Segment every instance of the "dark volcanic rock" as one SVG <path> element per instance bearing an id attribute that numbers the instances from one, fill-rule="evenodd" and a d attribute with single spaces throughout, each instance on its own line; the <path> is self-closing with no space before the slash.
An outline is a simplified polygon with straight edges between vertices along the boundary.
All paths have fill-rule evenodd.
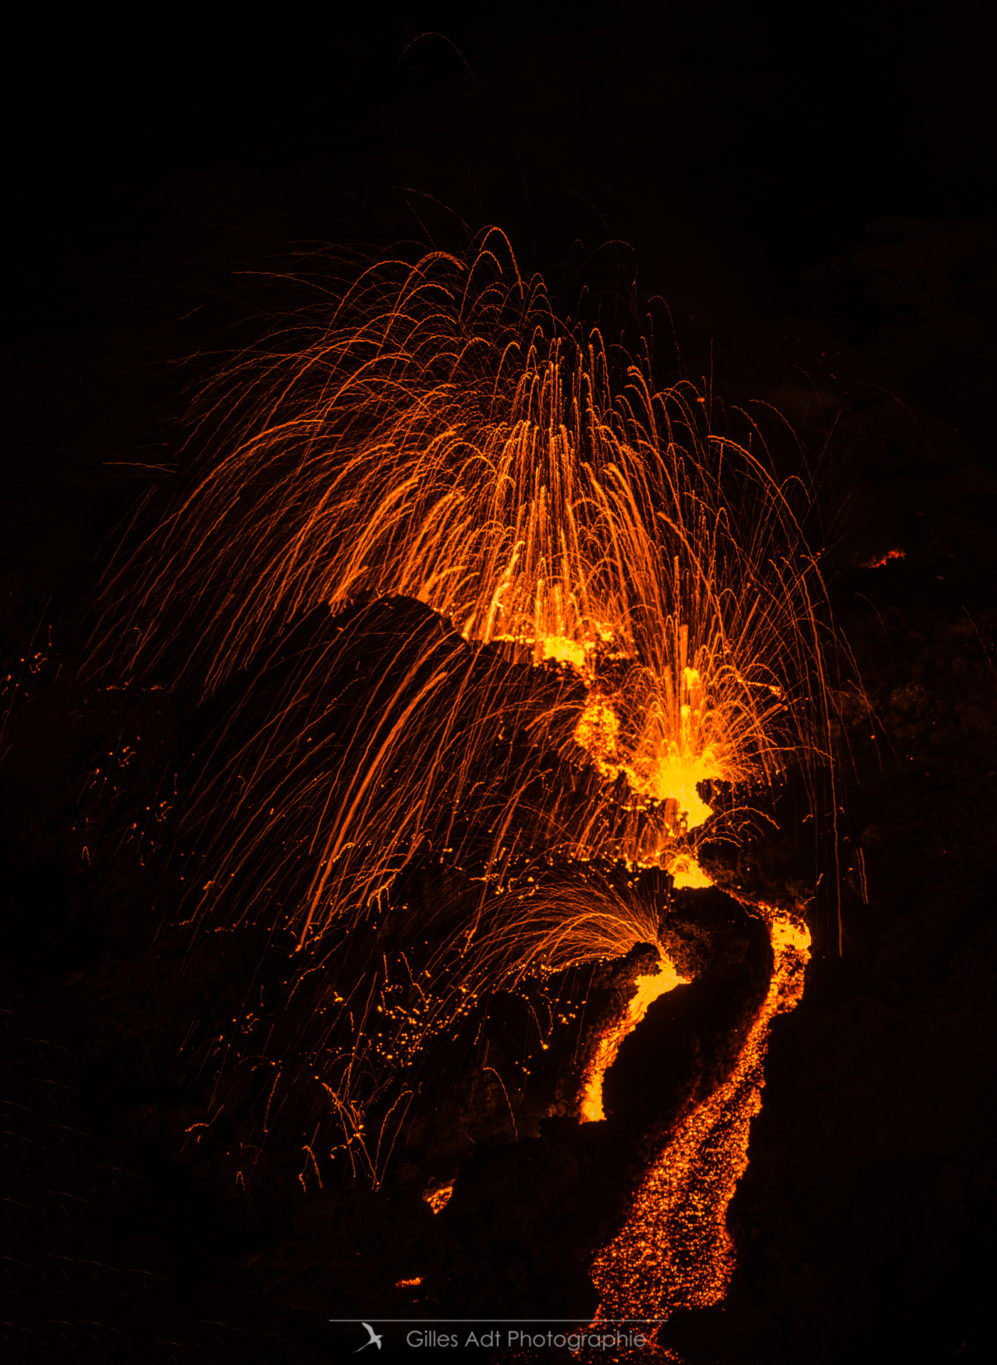
<path id="1" fill-rule="evenodd" d="M 989 444 L 969 450 L 952 426 L 980 429 L 992 401 L 976 374 L 979 355 L 963 370 L 938 361 L 941 333 L 924 323 L 947 294 L 974 311 L 983 304 L 963 287 L 977 256 L 961 263 L 956 233 L 933 229 L 931 253 L 919 254 L 896 223 L 857 267 L 868 272 L 878 257 L 879 289 L 924 289 L 920 305 L 902 316 L 870 304 L 866 323 L 896 383 L 931 370 L 926 401 L 933 416 L 893 409 L 891 444 L 884 449 L 881 405 L 852 412 L 851 435 L 863 434 L 867 472 L 890 518 L 854 518 L 848 552 L 853 565 L 836 584 L 839 616 L 857 660 L 863 689 L 841 713 L 853 769 L 847 770 L 843 956 L 829 948 L 812 963 L 802 1004 L 774 1027 L 766 1068 L 765 1104 L 752 1129 L 750 1163 L 729 1210 L 739 1261 L 723 1307 L 670 1323 L 665 1336 L 692 1365 L 835 1364 L 856 1354 L 906 1362 L 975 1361 L 990 1358 L 990 1232 L 997 1209 L 993 1151 L 997 1115 L 990 1075 L 997 1038 L 997 946 L 992 889 L 997 882 L 997 766 L 993 515 L 997 479 Z M 963 356 L 974 332 L 954 328 L 943 342 Z"/>

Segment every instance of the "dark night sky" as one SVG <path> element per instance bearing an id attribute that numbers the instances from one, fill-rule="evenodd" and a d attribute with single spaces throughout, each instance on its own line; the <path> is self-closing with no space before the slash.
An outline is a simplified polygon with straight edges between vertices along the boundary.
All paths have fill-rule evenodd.
<path id="1" fill-rule="evenodd" d="M 645 260 L 672 219 L 744 259 L 751 269 L 784 283 L 800 268 L 845 247 L 870 221 L 887 216 L 966 216 L 983 212 L 994 158 L 994 99 L 980 5 L 957 3 L 928 15 L 879 4 L 786 12 L 779 7 L 674 3 L 650 5 L 576 6 L 138 6 L 32 7 L 29 24 L 8 34 L 11 153 L 28 189 L 18 212 L 39 246 L 81 254 L 88 237 L 141 225 L 140 205 L 169 176 L 213 170 L 303 181 L 328 216 L 299 225 L 335 232 L 335 199 L 345 224 L 377 230 L 371 214 L 400 185 L 437 195 L 472 222 L 499 221 L 555 253 L 564 234 L 598 238 L 600 215 L 610 235 L 625 235 Z"/>
<path id="2" fill-rule="evenodd" d="M 456 214 L 473 231 L 493 222 L 507 230 L 524 267 L 549 272 L 608 241 L 630 243 L 619 268 L 686 318 L 695 315 L 701 347 L 716 339 L 723 377 L 758 384 L 750 361 L 756 322 L 778 315 L 835 316 L 839 338 L 864 340 L 868 300 L 813 287 L 812 269 L 850 254 L 882 219 L 984 222 L 997 127 L 981 5 L 962 2 L 924 15 L 880 4 L 788 11 L 775 6 L 661 4 L 594 7 L 537 5 L 461 6 L 33 5 L 7 23 L 4 62 L 9 300 L 7 379 L 15 411 L 6 458 L 14 507 L 6 541 L 73 573 L 122 509 L 99 483 L 98 468 L 161 439 L 153 429 L 176 400 L 156 385 L 172 359 L 215 343 L 240 292 L 236 271 L 271 267 L 292 242 L 364 241 L 382 245 L 427 231 L 445 245 Z M 66 465 L 72 485 L 63 526 L 53 509 Z"/>

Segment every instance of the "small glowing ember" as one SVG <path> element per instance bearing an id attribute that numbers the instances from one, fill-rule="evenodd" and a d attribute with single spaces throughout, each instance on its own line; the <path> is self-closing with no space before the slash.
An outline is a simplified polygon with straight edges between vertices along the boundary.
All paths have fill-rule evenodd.
<path id="1" fill-rule="evenodd" d="M 899 548 L 892 548 L 876 559 L 865 562 L 862 567 L 871 569 L 885 566 L 890 561 L 898 559 L 902 559 L 906 557 L 906 551 Z"/>
<path id="2" fill-rule="evenodd" d="M 602 1035 L 586 1076 L 580 1103 L 580 1117 L 583 1122 L 601 1121 L 605 1119 L 603 1103 L 604 1076 L 615 1060 L 624 1039 L 643 1019 L 651 1003 L 689 979 L 679 974 L 664 953 L 659 951 L 659 972 L 637 977 L 635 991 L 622 1018 Z"/>
<path id="3" fill-rule="evenodd" d="M 452 1195 L 454 1186 L 450 1184 L 427 1192 L 423 1196 L 424 1200 L 430 1207 L 435 1215 L 440 1213 L 446 1206 Z"/>
<path id="4" fill-rule="evenodd" d="M 421 1286 L 422 1280 L 421 1276 L 410 1278 L 403 1278 L 396 1282 L 396 1288 L 409 1288 Z"/>

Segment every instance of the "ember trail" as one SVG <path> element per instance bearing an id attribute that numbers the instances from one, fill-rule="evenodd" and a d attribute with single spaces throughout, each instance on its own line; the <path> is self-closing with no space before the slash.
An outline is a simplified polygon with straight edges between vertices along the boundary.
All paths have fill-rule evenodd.
<path id="1" fill-rule="evenodd" d="M 603 1082 L 623 1039 L 654 1001 L 689 978 L 673 962 L 675 933 L 667 926 L 673 892 L 710 886 L 702 849 L 734 848 L 764 820 L 773 787 L 798 770 L 812 793 L 831 748 L 825 665 L 826 593 L 802 529 L 806 489 L 779 480 L 751 423 L 742 442 L 710 430 L 711 398 L 689 383 L 656 388 L 649 345 L 626 351 L 595 328 L 557 318 L 540 279 L 524 279 L 502 234 L 488 231 L 465 258 L 436 251 L 413 261 L 328 260 L 292 282 L 303 302 L 272 334 L 225 364 L 194 405 L 188 464 L 171 505 L 112 565 L 93 659 L 101 674 L 140 688 L 156 680 L 196 700 L 205 719 L 183 830 L 185 911 L 197 938 L 219 931 L 266 943 L 281 970 L 247 982 L 246 1007 L 216 1041 L 216 1064 L 267 1078 L 256 1150 L 306 1113 L 300 1182 L 305 1189 L 344 1170 L 378 1190 L 395 1161 L 415 1162 L 443 1102 L 433 1072 L 460 1065 L 470 1105 L 486 1088 L 493 1135 L 520 1137 L 550 1113 L 603 1122 Z M 709 1184 L 717 1229 L 742 1160 L 747 1121 L 731 1118 L 733 1156 L 718 1164 L 704 1135 L 714 1121 L 703 1108 L 684 1117 L 620 1236 L 595 1261 L 604 1311 L 663 1301 L 633 1287 L 638 1264 L 652 1259 L 680 1303 L 679 1282 L 720 1283 L 721 1234 L 688 1253 L 700 1270 L 675 1269 L 677 1212 L 690 1186 Z M 789 921 L 764 912 L 776 951 L 771 993 L 737 1067 L 708 1113 L 729 1115 L 757 1086 L 765 1030 L 786 996 Z M 641 948 L 652 954 L 631 1001 L 578 1035 L 592 974 Z M 426 1171 L 427 1198 L 460 1181 L 456 1145 Z M 498 1042 L 496 1019 L 516 1016 L 521 1055 Z M 249 1149 L 229 1154 L 243 1184 L 253 1180 Z M 572 1077 L 558 1080 L 544 1056 L 553 1050 Z"/>

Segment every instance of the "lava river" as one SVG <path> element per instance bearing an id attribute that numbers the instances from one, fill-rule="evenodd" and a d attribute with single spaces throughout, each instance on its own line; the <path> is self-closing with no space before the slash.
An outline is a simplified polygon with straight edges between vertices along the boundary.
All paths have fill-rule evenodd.
<path id="1" fill-rule="evenodd" d="M 713 1093 L 682 1116 L 663 1150 L 640 1184 L 624 1224 L 614 1239 L 597 1253 L 591 1270 L 601 1298 L 594 1325 L 626 1321 L 664 1321 L 679 1308 L 698 1308 L 713 1304 L 724 1296 L 734 1263 L 734 1249 L 726 1224 L 726 1209 L 747 1163 L 750 1122 L 761 1107 L 766 1046 L 773 1017 L 793 1009 L 802 995 L 805 969 L 810 954 L 810 935 L 801 917 L 762 905 L 748 907 L 763 917 L 769 930 L 774 962 L 769 988 L 747 1035 L 733 1071 Z"/>

